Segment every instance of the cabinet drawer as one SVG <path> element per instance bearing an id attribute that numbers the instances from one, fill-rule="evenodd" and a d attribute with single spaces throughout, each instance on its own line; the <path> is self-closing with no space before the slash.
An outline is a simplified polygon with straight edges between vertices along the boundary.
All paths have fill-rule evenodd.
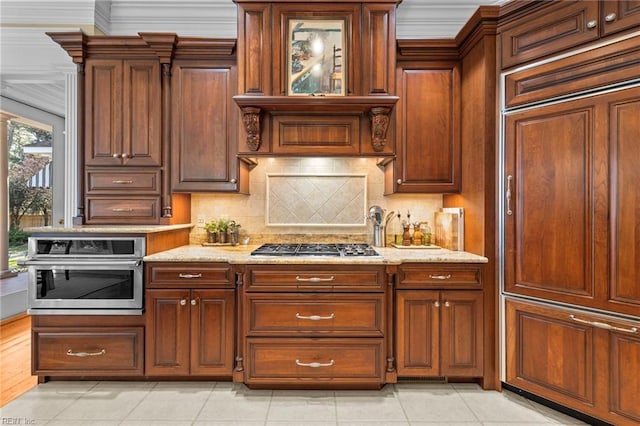
<path id="1" fill-rule="evenodd" d="M 147 288 L 160 288 L 164 287 L 179 288 L 191 288 L 200 286 L 227 287 L 233 287 L 234 285 L 231 267 L 227 264 L 221 264 L 217 265 L 209 263 L 205 264 L 201 263 L 181 263 L 178 262 L 169 264 L 158 264 L 146 263 Z"/>
<path id="2" fill-rule="evenodd" d="M 284 335 L 301 334 L 308 335 L 312 334 L 323 335 L 351 335 L 356 336 L 383 337 L 383 323 L 384 301 L 383 293 L 369 295 L 345 295 L 341 294 L 338 298 L 330 296 L 300 295 L 291 294 L 274 296 L 251 294 L 247 295 L 248 308 L 246 312 L 249 335 Z"/>
<path id="3" fill-rule="evenodd" d="M 339 266 L 309 265 L 305 267 L 287 269 L 280 267 L 271 267 L 267 265 L 249 266 L 246 274 L 248 278 L 247 291 L 289 291 L 293 290 L 304 291 L 383 291 L 386 284 L 384 268 L 358 267 L 353 265 L 349 266 Z"/>
<path id="4" fill-rule="evenodd" d="M 96 197 L 86 196 L 86 202 L 87 206 L 86 217 L 86 224 L 154 224 L 159 223 L 160 213 L 160 197 L 137 197 L 133 198 L 123 197 Z"/>
<path id="5" fill-rule="evenodd" d="M 143 375 L 143 327 L 113 328 L 106 327 L 84 328 L 43 327 L 32 330 L 33 357 L 32 372 L 39 375 L 53 375 L 57 373 L 74 376 L 125 375 Z"/>
<path id="6" fill-rule="evenodd" d="M 519 21 L 509 28 L 501 31 L 501 57 L 503 69 L 518 64 L 534 60 L 597 39 L 599 35 L 597 26 L 589 28 L 594 23 L 598 24 L 598 2 L 592 1 L 577 1 L 575 2 L 555 2 L 527 16 L 526 22 Z"/>
<path id="7" fill-rule="evenodd" d="M 104 194 L 118 192 L 160 194 L 160 170 L 142 171 L 103 171 L 89 170 L 87 173 L 87 194 Z"/>
<path id="8" fill-rule="evenodd" d="M 399 269 L 398 288 L 482 288 L 482 266 L 478 264 L 476 265 L 465 264 L 461 265 L 416 265 L 404 264 Z"/>
<path id="9" fill-rule="evenodd" d="M 258 384 L 262 382 L 271 384 L 290 383 L 303 386 L 316 384 L 329 387 L 333 382 L 337 385 L 352 382 L 360 384 L 369 383 L 382 383 L 385 369 L 383 339 L 366 338 L 362 339 L 269 339 L 247 338 L 248 369 L 246 379 L 247 384 Z"/>

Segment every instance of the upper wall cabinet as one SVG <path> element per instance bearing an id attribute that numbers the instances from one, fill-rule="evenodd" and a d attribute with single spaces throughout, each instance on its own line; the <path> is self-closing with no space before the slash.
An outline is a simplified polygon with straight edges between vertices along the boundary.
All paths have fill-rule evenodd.
<path id="1" fill-rule="evenodd" d="M 85 78 L 85 160 L 87 166 L 162 166 L 161 140 L 161 79 L 159 59 L 90 59 L 86 61 Z"/>
<path id="2" fill-rule="evenodd" d="M 597 1 L 574 0 L 558 2 L 513 2 L 505 6 L 505 17 L 500 29 L 501 64 L 503 69 L 528 62 L 572 48 L 591 41 L 637 27 L 640 23 L 640 2 L 630 0 L 603 0 Z"/>
<path id="3" fill-rule="evenodd" d="M 393 108 L 398 99 L 395 95 L 395 10 L 399 0 L 322 1 L 312 2 L 284 2 L 235 0 L 238 5 L 238 95 L 234 99 L 241 111 L 242 121 L 239 137 L 239 154 L 246 156 L 264 155 L 394 155 Z"/>
<path id="4" fill-rule="evenodd" d="M 180 37 L 173 33 L 140 33 L 134 36 L 90 36 L 81 32 L 47 33 L 66 50 L 78 67 L 78 171 L 79 180 L 77 197 L 79 202 L 74 224 L 163 224 L 184 223 L 190 220 L 188 195 L 174 193 L 201 191 L 245 191 L 248 186 L 248 160 L 240 163 L 236 157 L 238 111 L 231 99 L 237 89 L 235 40 Z"/>
<path id="5" fill-rule="evenodd" d="M 398 41 L 400 53 L 397 71 L 397 92 L 401 99 L 396 107 L 397 129 L 396 158 L 392 160 L 384 160 L 381 164 L 385 166 L 385 193 L 446 193 L 459 192 L 461 187 L 461 137 L 460 128 L 461 98 L 460 94 L 461 82 L 460 62 L 455 59 L 457 52 L 455 48 L 450 51 L 451 60 L 431 60 L 428 55 L 421 57 L 421 53 L 429 50 L 429 43 L 403 42 Z"/>

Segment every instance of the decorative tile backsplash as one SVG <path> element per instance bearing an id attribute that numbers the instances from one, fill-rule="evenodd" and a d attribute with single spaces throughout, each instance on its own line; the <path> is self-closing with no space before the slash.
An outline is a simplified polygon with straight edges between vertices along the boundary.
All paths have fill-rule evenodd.
<path id="1" fill-rule="evenodd" d="M 315 175 L 321 177 L 329 175 L 353 175 L 366 176 L 366 187 L 361 185 L 362 196 L 366 201 L 366 212 L 371 205 L 378 205 L 387 211 L 402 212 L 404 218 L 410 210 L 412 221 L 433 220 L 435 211 L 442 207 L 442 194 L 400 194 L 384 195 L 384 173 L 376 164 L 376 158 L 259 158 L 257 166 L 250 172 L 250 195 L 218 193 L 193 193 L 191 199 L 192 223 L 198 225 L 199 219 L 205 222 L 226 215 L 242 224 L 240 231 L 251 237 L 250 244 L 256 243 L 280 241 L 305 242 L 337 241 L 352 242 L 372 242 L 372 226 L 369 220 L 362 222 L 358 225 L 346 225 L 338 226 L 331 224 L 321 226 L 312 224 L 281 226 L 272 226 L 267 215 L 267 179 L 271 179 L 274 175 Z M 206 241 L 206 233 L 201 224 L 192 230 L 190 239 L 192 244 L 196 244 Z M 345 203 L 334 197 L 328 201 L 327 209 L 334 208 L 331 203 L 335 200 L 339 204 Z M 393 233 L 390 228 L 387 233 Z"/>
<path id="2" fill-rule="evenodd" d="M 266 226 L 362 226 L 366 225 L 366 175 L 357 175 L 339 174 L 333 175 L 311 174 L 275 174 L 267 173 L 266 208 Z"/>

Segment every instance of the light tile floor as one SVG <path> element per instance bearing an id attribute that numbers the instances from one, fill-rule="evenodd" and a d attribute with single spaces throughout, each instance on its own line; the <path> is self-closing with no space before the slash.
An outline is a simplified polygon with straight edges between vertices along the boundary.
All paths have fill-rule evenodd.
<path id="1" fill-rule="evenodd" d="M 576 425 L 585 423 L 509 392 L 484 391 L 476 384 L 438 384 L 404 383 L 385 386 L 381 391 L 307 391 L 251 390 L 242 385 L 223 382 L 102 382 L 90 381 L 70 382 L 54 381 L 40 385 L 0 409 L 1 424 L 68 426 L 78 425 L 105 426 L 165 425 L 169 426 L 194 425 L 241 425 L 378 426 L 410 426 L 459 425 L 508 426 Z"/>

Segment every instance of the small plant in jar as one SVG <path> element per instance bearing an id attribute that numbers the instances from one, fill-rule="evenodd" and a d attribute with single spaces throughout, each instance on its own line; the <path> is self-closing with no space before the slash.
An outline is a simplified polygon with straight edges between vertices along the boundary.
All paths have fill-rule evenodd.
<path id="1" fill-rule="evenodd" d="M 207 232 L 207 236 L 209 244 L 210 243 L 217 243 L 218 239 L 218 233 L 219 229 L 218 225 L 218 221 L 214 220 L 206 223 L 205 223 L 204 227 Z"/>

